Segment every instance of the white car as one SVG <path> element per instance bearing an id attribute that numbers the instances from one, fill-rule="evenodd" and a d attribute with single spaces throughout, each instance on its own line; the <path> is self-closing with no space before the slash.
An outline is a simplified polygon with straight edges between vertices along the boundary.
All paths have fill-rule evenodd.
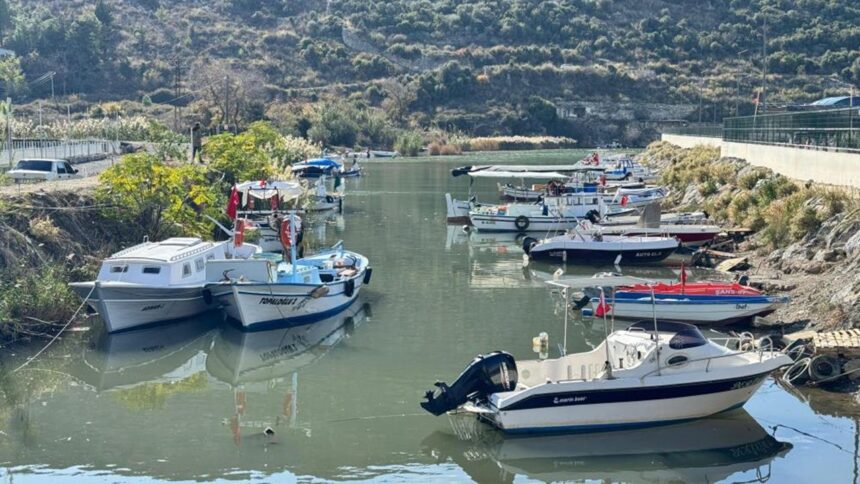
<path id="1" fill-rule="evenodd" d="M 71 165 L 68 161 L 60 159 L 22 159 L 17 164 L 15 169 L 8 171 L 8 175 L 17 183 L 28 181 L 46 181 L 76 178 L 81 178 L 78 174 L 78 170 Z"/>

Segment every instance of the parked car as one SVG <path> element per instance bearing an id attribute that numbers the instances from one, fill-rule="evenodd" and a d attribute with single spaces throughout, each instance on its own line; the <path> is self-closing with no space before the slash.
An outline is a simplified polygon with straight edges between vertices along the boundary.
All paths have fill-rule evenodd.
<path id="1" fill-rule="evenodd" d="M 68 161 L 60 159 L 21 159 L 13 170 L 8 171 L 8 175 L 17 183 L 28 181 L 46 181 L 75 178 L 81 178 L 78 174 L 78 170 L 71 165 Z"/>

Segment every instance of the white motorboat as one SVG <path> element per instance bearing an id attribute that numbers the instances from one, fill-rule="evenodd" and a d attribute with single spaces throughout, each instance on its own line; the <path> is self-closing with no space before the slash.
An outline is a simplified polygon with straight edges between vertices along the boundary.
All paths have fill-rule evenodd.
<path id="1" fill-rule="evenodd" d="M 770 373 L 794 362 L 787 355 L 774 349 L 767 338 L 756 341 L 725 340 L 722 344 L 709 340 L 692 324 L 653 320 L 636 322 L 625 329 L 611 332 L 600 345 L 589 352 L 566 354 L 566 340 L 560 358 L 518 361 L 508 353 L 496 352 L 475 358 L 452 384 L 437 383 L 437 392 L 428 391 L 421 406 L 434 415 L 456 410 L 473 413 L 480 419 L 506 432 L 591 431 L 666 424 L 705 417 L 743 406 Z M 567 282 L 563 280 L 548 283 L 560 289 L 569 305 L 571 290 L 594 286 L 595 282 Z M 567 328 L 565 310 L 565 336 Z"/>
<path id="2" fill-rule="evenodd" d="M 325 184 L 325 176 L 319 177 L 311 188 L 311 192 L 309 198 L 303 208 L 308 211 L 324 211 L 336 209 L 341 210 L 343 206 L 343 193 L 328 190 Z"/>
<path id="3" fill-rule="evenodd" d="M 629 180 L 643 182 L 651 182 L 656 181 L 659 177 L 658 173 L 645 167 L 633 160 L 633 158 L 627 155 L 619 155 L 607 158 L 602 165 L 606 167 L 604 173 L 607 180 Z"/>
<path id="4" fill-rule="evenodd" d="M 528 236 L 523 242 L 523 250 L 532 260 L 560 260 L 567 263 L 590 264 L 594 265 L 613 264 L 645 263 L 658 262 L 668 258 L 681 244 L 675 237 L 642 237 L 614 235 L 604 235 L 598 231 L 581 231 L 574 227 L 569 233 L 540 240 Z"/>
<path id="5" fill-rule="evenodd" d="M 206 283 L 206 264 L 216 260 L 237 260 L 249 257 L 260 249 L 248 243 L 238 247 L 229 242 L 209 242 L 196 238 L 170 238 L 160 242 L 145 242 L 116 253 L 104 260 L 95 281 L 70 283 L 70 287 L 94 310 L 98 312 L 104 321 L 109 332 L 121 331 L 154 323 L 190 317 L 215 308 L 204 296 L 203 288 Z"/>
<path id="6" fill-rule="evenodd" d="M 607 214 L 607 208 L 599 194 L 587 193 L 569 193 L 561 196 L 547 197 L 537 204 L 513 203 L 501 205 L 488 205 L 476 207 L 469 211 L 469 218 L 472 224 L 480 231 L 507 232 L 546 231 L 562 231 L 577 226 L 582 219 L 588 219 L 594 222 L 598 222 Z"/>
<path id="7" fill-rule="evenodd" d="M 371 275 L 368 259 L 360 254 L 344 250 L 341 243 L 312 256 L 299 259 L 296 255 L 295 232 L 289 229 L 290 240 L 285 240 L 285 246 L 290 248 L 290 261 L 277 263 L 265 259 L 212 261 L 206 268 L 207 285 L 205 290 L 230 318 L 240 322 L 245 329 L 259 329 L 313 322 L 341 312 L 355 301 L 362 286 L 369 283 Z"/>

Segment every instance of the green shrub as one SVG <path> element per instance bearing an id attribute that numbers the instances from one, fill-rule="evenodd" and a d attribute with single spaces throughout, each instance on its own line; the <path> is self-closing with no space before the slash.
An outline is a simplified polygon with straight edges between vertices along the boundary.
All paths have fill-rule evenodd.
<path id="1" fill-rule="evenodd" d="M 7 273 L 0 280 L 5 282 L 0 283 L 0 333 L 10 336 L 16 336 L 21 333 L 32 332 L 34 328 L 41 328 L 42 324 L 38 320 L 55 323 L 66 322 L 80 302 L 76 295 L 68 288 L 68 273 L 61 265 L 47 264 L 34 271 L 22 271 L 18 277 L 11 276 Z"/>
<path id="2" fill-rule="evenodd" d="M 393 148 L 402 155 L 405 156 L 417 156 L 423 146 L 423 137 L 421 133 L 417 131 L 405 131 L 397 137 Z"/>

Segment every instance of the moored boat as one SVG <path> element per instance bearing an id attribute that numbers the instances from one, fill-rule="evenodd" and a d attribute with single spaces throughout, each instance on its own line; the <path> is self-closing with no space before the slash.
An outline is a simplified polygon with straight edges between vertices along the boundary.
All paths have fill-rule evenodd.
<path id="1" fill-rule="evenodd" d="M 529 258 L 536 260 L 560 260 L 567 263 L 599 265 L 604 264 L 622 264 L 659 262 L 670 256 L 681 245 L 675 237 L 631 237 L 616 235 L 604 235 L 598 232 L 583 232 L 573 228 L 569 233 L 541 240 L 529 237 L 523 241 L 523 249 Z"/>
<path id="2" fill-rule="evenodd" d="M 600 196 L 592 193 L 572 193 L 559 196 L 547 197 L 537 204 L 517 203 L 498 205 L 487 205 L 472 208 L 468 213 L 471 224 L 481 231 L 510 232 L 543 231 L 560 231 L 569 229 L 576 226 L 584 218 L 598 223 L 607 213 L 607 208 Z"/>
<path id="3" fill-rule="evenodd" d="M 221 260 L 212 261 L 206 267 L 207 284 L 204 292 L 208 300 L 215 300 L 227 316 L 239 322 L 246 329 L 260 329 L 314 322 L 341 312 L 355 301 L 362 286 L 369 283 L 371 275 L 368 259 L 360 254 L 344 250 L 341 242 L 331 248 L 305 258 L 297 258 L 295 221 L 291 217 L 283 222 L 281 234 L 283 246 L 289 253 L 289 261 L 277 263 L 267 259 L 257 259 L 237 261 Z"/>
<path id="4" fill-rule="evenodd" d="M 749 320 L 756 316 L 767 316 L 789 300 L 787 296 L 770 296 L 757 289 L 736 282 L 706 281 L 687 282 L 683 266 L 680 282 L 672 283 L 637 284 L 617 287 L 611 297 L 608 308 L 616 318 L 629 319 L 640 319 L 650 317 L 655 314 L 658 319 L 713 325 L 725 325 Z M 592 298 L 592 306 L 598 305 L 597 298 Z"/>
<path id="5" fill-rule="evenodd" d="M 751 349 L 736 350 L 709 340 L 693 325 L 658 321 L 642 321 L 608 335 L 605 341 L 591 351 L 564 355 L 553 359 L 518 361 L 508 353 L 496 352 L 475 358 L 452 384 L 437 383 L 437 392 L 428 391 L 421 406 L 434 415 L 456 410 L 472 413 L 482 420 L 506 432 L 594 431 L 658 425 L 701 418 L 743 406 L 770 373 L 793 362 L 790 358 L 764 341 L 752 342 Z"/>
<path id="6" fill-rule="evenodd" d="M 156 323 L 191 317 L 214 308 L 204 296 L 203 288 L 206 283 L 206 265 L 215 260 L 227 260 L 236 261 L 250 256 L 260 248 L 249 244 L 238 247 L 229 242 L 209 242 L 196 238 L 170 238 L 160 242 L 144 242 L 116 253 L 103 261 L 95 281 L 70 283 L 70 286 L 104 320 L 108 332 L 116 332 Z"/>

